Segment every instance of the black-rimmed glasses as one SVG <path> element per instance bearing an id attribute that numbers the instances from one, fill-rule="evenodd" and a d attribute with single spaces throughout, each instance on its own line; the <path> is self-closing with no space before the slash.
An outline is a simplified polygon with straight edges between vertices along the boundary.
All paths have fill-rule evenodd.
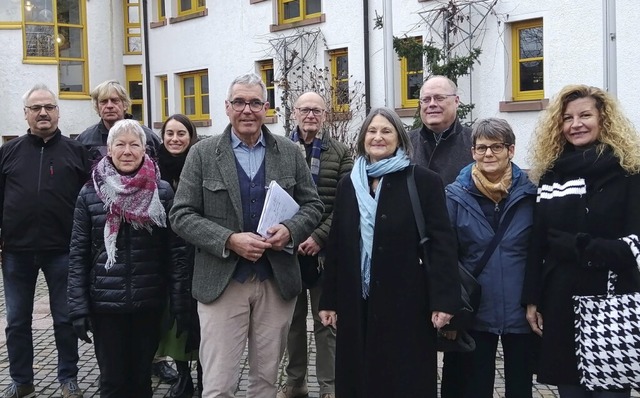
<path id="1" fill-rule="evenodd" d="M 514 144 L 506 143 L 495 143 L 488 146 L 486 145 L 477 145 L 473 147 L 474 152 L 479 155 L 483 155 L 486 153 L 487 149 L 491 149 L 492 154 L 497 154 L 502 152 L 505 148 L 510 146 Z"/>
<path id="2" fill-rule="evenodd" d="M 324 109 L 316 108 L 308 108 L 304 107 L 302 108 L 294 108 L 297 110 L 304 116 L 308 115 L 311 112 L 314 116 L 318 116 L 322 115 L 325 111 Z"/>
<path id="3" fill-rule="evenodd" d="M 36 113 L 40 113 L 44 107 L 46 112 L 52 112 L 57 109 L 57 105 L 50 104 L 46 104 L 44 105 L 37 105 L 25 106 L 25 108 L 30 110 L 31 112 Z"/>
<path id="4" fill-rule="evenodd" d="M 251 111 L 256 112 L 261 111 L 265 102 L 258 100 L 244 101 L 246 100 L 235 99 L 237 100 L 229 101 L 231 105 L 233 110 L 239 112 L 243 112 L 248 104 Z"/>

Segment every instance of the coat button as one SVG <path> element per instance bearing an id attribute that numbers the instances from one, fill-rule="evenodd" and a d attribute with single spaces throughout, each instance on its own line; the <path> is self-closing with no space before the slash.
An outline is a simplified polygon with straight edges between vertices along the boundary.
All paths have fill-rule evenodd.
<path id="1" fill-rule="evenodd" d="M 386 214 L 382 214 L 380 218 L 382 219 L 380 220 L 386 220 L 387 218 Z"/>

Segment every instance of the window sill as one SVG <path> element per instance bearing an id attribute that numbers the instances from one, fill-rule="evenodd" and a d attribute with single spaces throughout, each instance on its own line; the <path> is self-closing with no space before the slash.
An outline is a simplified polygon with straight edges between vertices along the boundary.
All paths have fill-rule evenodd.
<path id="1" fill-rule="evenodd" d="M 520 101 L 501 101 L 499 104 L 499 112 L 512 112 L 535 111 L 545 110 L 548 105 L 549 99 L 540 99 L 542 100 Z"/>
<path id="2" fill-rule="evenodd" d="M 163 20 L 154 22 L 150 22 L 150 28 L 152 29 L 161 27 L 167 25 L 167 20 L 165 19 Z"/>
<path id="3" fill-rule="evenodd" d="M 88 93 L 84 93 L 72 92 L 61 91 L 58 95 L 60 99 L 71 100 L 91 100 L 91 98 L 89 94 Z"/>
<path id="4" fill-rule="evenodd" d="M 204 9 L 204 10 L 185 15 L 174 17 L 170 17 L 169 20 L 169 24 L 172 24 L 194 19 L 207 16 L 208 14 L 208 9 Z"/>
<path id="5" fill-rule="evenodd" d="M 267 0 L 250 0 L 250 4 L 254 4 L 266 1 Z"/>
<path id="6" fill-rule="evenodd" d="M 395 111 L 399 117 L 403 118 L 406 117 L 415 117 L 418 111 L 418 107 L 415 108 L 396 108 Z"/>
<path id="7" fill-rule="evenodd" d="M 290 23 L 286 23 L 274 25 L 270 25 L 270 32 L 275 32 L 284 30 L 294 28 L 311 25 L 320 23 L 325 22 L 325 15 L 324 13 L 317 17 L 308 18 L 303 20 Z"/>
<path id="8" fill-rule="evenodd" d="M 277 115 L 272 115 L 274 116 L 266 116 L 264 120 L 264 124 L 275 124 L 278 122 L 278 118 Z"/>

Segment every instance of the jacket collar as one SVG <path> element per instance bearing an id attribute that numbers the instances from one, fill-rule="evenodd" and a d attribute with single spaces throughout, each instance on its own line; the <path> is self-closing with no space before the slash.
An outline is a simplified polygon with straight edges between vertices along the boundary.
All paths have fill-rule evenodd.
<path id="1" fill-rule="evenodd" d="M 58 128 L 56 130 L 51 138 L 45 142 L 42 138 L 32 133 L 30 128 L 27 132 L 30 142 L 34 145 L 38 147 L 48 147 L 53 145 L 61 139 L 61 132 Z"/>

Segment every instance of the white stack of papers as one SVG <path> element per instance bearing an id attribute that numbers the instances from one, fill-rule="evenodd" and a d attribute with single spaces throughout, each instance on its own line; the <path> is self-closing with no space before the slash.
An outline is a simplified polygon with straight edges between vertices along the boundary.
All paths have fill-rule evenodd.
<path id="1" fill-rule="evenodd" d="M 262 236 L 268 238 L 270 235 L 266 232 L 269 228 L 280 223 L 285 220 L 289 219 L 295 215 L 299 210 L 299 206 L 291 196 L 274 180 L 268 186 L 263 209 L 262 212 L 257 229 L 257 232 Z"/>

